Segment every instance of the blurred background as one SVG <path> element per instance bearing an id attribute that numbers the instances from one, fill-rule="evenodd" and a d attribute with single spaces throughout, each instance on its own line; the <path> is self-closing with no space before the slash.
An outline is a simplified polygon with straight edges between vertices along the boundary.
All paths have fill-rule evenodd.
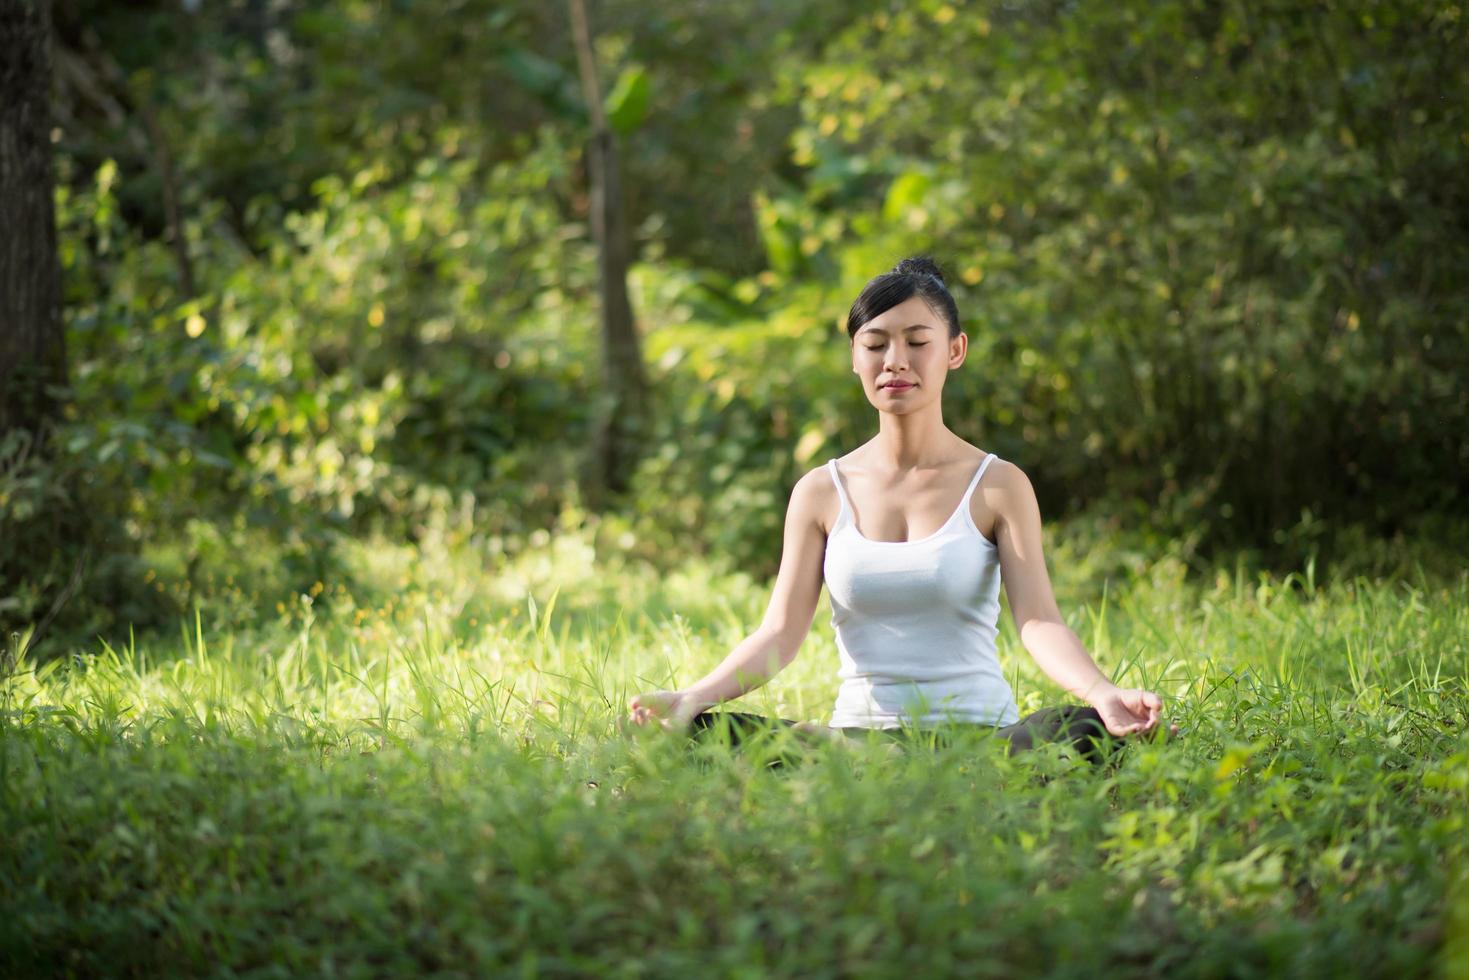
<path id="1" fill-rule="evenodd" d="M 178 622 L 202 605 L 242 621 L 362 573 L 346 556 L 362 542 L 473 556 L 482 573 L 567 533 L 600 555 L 668 570 L 695 558 L 760 579 L 775 572 L 787 493 L 801 473 L 866 441 L 877 426 L 849 364 L 843 317 L 865 281 L 916 251 L 936 257 L 957 299 L 972 353 L 946 392 L 946 424 L 1029 472 L 1054 530 L 1120 554 L 1166 548 L 1189 568 L 1460 569 L 1469 537 L 1458 501 L 1469 487 L 1469 52 L 1462 6 L 1448 2 L 1024 2 L 590 2 L 183 0 L 8 2 L 4 18 L 6 281 L 14 285 L 0 339 L 0 622 L 8 651 L 49 657 Z"/>

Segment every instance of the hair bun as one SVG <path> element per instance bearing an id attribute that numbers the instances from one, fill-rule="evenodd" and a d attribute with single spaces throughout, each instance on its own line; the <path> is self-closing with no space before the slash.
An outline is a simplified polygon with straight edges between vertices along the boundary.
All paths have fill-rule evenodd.
<path id="1" fill-rule="evenodd" d="M 931 257 L 924 255 L 903 258 L 893 270 L 896 274 L 917 275 L 931 275 L 944 285 L 944 277 L 938 265 Z"/>

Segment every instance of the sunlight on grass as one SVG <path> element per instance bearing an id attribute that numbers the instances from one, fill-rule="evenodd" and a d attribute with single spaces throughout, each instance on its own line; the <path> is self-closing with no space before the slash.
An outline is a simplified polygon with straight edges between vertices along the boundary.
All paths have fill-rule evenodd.
<path id="1" fill-rule="evenodd" d="M 1066 972 L 1084 963 L 1123 973 L 1187 962 L 1191 972 L 1422 973 L 1442 949 L 1463 949 L 1466 806 L 1469 801 L 1469 577 L 1433 582 L 1218 577 L 1188 585 L 1178 564 L 1160 560 L 1070 611 L 1072 626 L 1116 679 L 1161 690 L 1185 734 L 1169 743 L 1131 745 L 1117 766 L 1095 772 L 1051 749 L 1010 760 L 977 735 L 941 751 L 799 745 L 782 736 L 739 754 L 643 730 L 624 737 L 616 724 L 631 693 L 694 681 L 758 623 L 767 592 L 759 582 L 694 564 L 663 578 L 566 535 L 491 571 L 475 555 L 364 545 L 353 559 L 355 589 L 322 582 L 251 629 L 214 630 L 205 606 L 172 643 L 137 643 L 74 662 L 24 665 L 4 683 L 3 780 L 8 842 L 0 849 L 5 948 L 14 964 L 72 961 L 80 972 L 150 972 L 164 961 L 302 970 L 599 972 L 631 976 L 702 967 L 795 976 L 960 969 L 988 957 L 1009 971 Z M 836 656 L 824 602 L 802 654 L 786 672 L 733 707 L 824 724 L 835 692 Z M 999 651 L 1024 712 L 1059 700 L 1004 623 Z"/>

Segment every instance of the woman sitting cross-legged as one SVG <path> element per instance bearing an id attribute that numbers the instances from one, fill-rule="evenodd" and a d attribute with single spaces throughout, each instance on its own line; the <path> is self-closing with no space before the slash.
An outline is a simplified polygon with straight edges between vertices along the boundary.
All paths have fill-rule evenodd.
<path id="1" fill-rule="evenodd" d="M 1095 762 L 1127 737 L 1159 730 L 1162 701 L 1153 691 L 1118 688 L 1102 673 L 1058 611 L 1042 552 L 1041 518 L 1031 483 L 1019 467 L 960 439 L 943 422 L 941 398 L 946 377 L 965 363 L 968 341 L 938 267 L 928 258 L 911 258 L 868 283 L 847 316 L 852 368 L 878 415 L 878 434 L 856 450 L 808 472 L 795 485 L 788 505 L 781 562 L 764 622 L 709 674 L 688 688 L 641 693 L 630 699 L 628 720 L 706 737 L 717 730 L 738 740 L 758 730 L 784 726 L 837 737 L 904 728 L 954 730 L 953 725 L 981 726 L 1008 740 L 1011 752 L 1043 742 L 1066 742 Z M 759 687 L 793 660 L 809 630 L 823 582 L 829 591 L 842 683 L 826 728 L 711 708 Z M 1046 674 L 1082 703 L 1048 708 L 1022 719 L 995 652 L 1002 580 L 1022 643 Z"/>

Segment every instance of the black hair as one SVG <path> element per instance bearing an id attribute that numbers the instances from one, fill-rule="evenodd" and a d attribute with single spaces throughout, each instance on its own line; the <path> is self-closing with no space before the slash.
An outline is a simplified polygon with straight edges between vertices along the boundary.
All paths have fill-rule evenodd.
<path id="1" fill-rule="evenodd" d="M 870 280 L 852 306 L 847 319 L 847 332 L 852 340 L 861 327 L 886 311 L 916 295 L 920 297 L 948 322 L 950 340 L 961 332 L 956 303 L 946 287 L 941 271 L 935 261 L 929 256 L 913 256 L 901 260 L 893 269 Z"/>

